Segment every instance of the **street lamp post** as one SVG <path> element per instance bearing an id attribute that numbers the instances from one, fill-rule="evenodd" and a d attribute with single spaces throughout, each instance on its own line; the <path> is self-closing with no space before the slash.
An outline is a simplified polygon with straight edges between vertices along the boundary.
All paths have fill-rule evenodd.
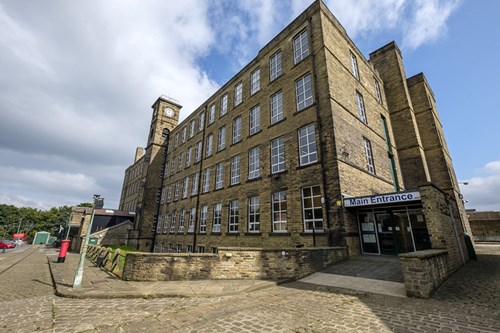
<path id="1" fill-rule="evenodd" d="M 94 200 L 92 210 L 91 218 L 88 226 L 86 232 L 82 249 L 80 255 L 79 263 L 77 271 L 74 278 L 73 289 L 81 288 L 82 279 L 83 277 L 84 263 L 90 237 L 91 230 L 96 208 L 102 208 L 102 205 L 104 198 L 100 198 L 100 195 L 94 194 Z M 84 215 L 85 217 L 85 212 Z"/>
<path id="2" fill-rule="evenodd" d="M 24 218 L 24 216 L 22 216 L 19 221 L 17 232 L 18 235 L 20 233 L 21 223 Z"/>

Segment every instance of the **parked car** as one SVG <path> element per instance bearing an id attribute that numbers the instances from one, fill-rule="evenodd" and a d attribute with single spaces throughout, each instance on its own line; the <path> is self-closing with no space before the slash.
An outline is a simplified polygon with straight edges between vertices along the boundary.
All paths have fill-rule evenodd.
<path id="1" fill-rule="evenodd" d="M 16 244 L 14 242 L 6 240 L 0 240 L 0 249 L 16 248 Z"/>
<path id="2" fill-rule="evenodd" d="M 15 238 L 11 241 L 13 242 L 17 245 L 15 246 L 23 246 L 25 244 L 23 240 L 20 238 Z"/>

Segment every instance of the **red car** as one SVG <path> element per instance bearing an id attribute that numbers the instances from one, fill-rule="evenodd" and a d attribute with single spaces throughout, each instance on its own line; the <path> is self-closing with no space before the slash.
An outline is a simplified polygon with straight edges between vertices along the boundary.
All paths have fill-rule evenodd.
<path id="1" fill-rule="evenodd" d="M 14 242 L 9 241 L 5 240 L 0 240 L 0 249 L 16 248 L 14 247 L 16 246 Z"/>

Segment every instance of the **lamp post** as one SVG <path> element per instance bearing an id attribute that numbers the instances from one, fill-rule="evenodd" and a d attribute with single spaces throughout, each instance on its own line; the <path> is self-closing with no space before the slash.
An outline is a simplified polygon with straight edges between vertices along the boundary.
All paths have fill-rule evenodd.
<path id="1" fill-rule="evenodd" d="M 24 216 L 22 216 L 19 221 L 18 227 L 17 230 L 17 234 L 18 234 L 20 233 L 21 223 L 24 218 Z"/>
<path id="2" fill-rule="evenodd" d="M 82 249 L 80 255 L 79 263 L 77 271 L 74 278 L 73 289 L 80 288 L 82 283 L 84 263 L 87 250 L 93 221 L 96 208 L 102 208 L 104 198 L 101 198 L 100 195 L 94 194 L 94 198 L 91 216 L 86 232 Z M 84 214 L 85 217 L 85 211 Z"/>

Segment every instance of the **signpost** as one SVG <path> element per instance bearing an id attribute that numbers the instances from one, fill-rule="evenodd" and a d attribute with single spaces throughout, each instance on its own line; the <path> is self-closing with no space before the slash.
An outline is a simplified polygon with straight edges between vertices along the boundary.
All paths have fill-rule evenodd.
<path id="1" fill-rule="evenodd" d="M 73 288 L 74 289 L 80 288 L 81 286 L 83 275 L 83 269 L 87 250 L 93 221 L 95 212 L 95 209 L 103 209 L 104 198 L 101 198 L 100 195 L 94 194 L 94 198 L 91 217 L 89 223 L 87 227 L 86 234 L 83 245 L 80 255 L 79 265 L 74 279 Z M 84 215 L 85 218 L 85 212 Z"/>

